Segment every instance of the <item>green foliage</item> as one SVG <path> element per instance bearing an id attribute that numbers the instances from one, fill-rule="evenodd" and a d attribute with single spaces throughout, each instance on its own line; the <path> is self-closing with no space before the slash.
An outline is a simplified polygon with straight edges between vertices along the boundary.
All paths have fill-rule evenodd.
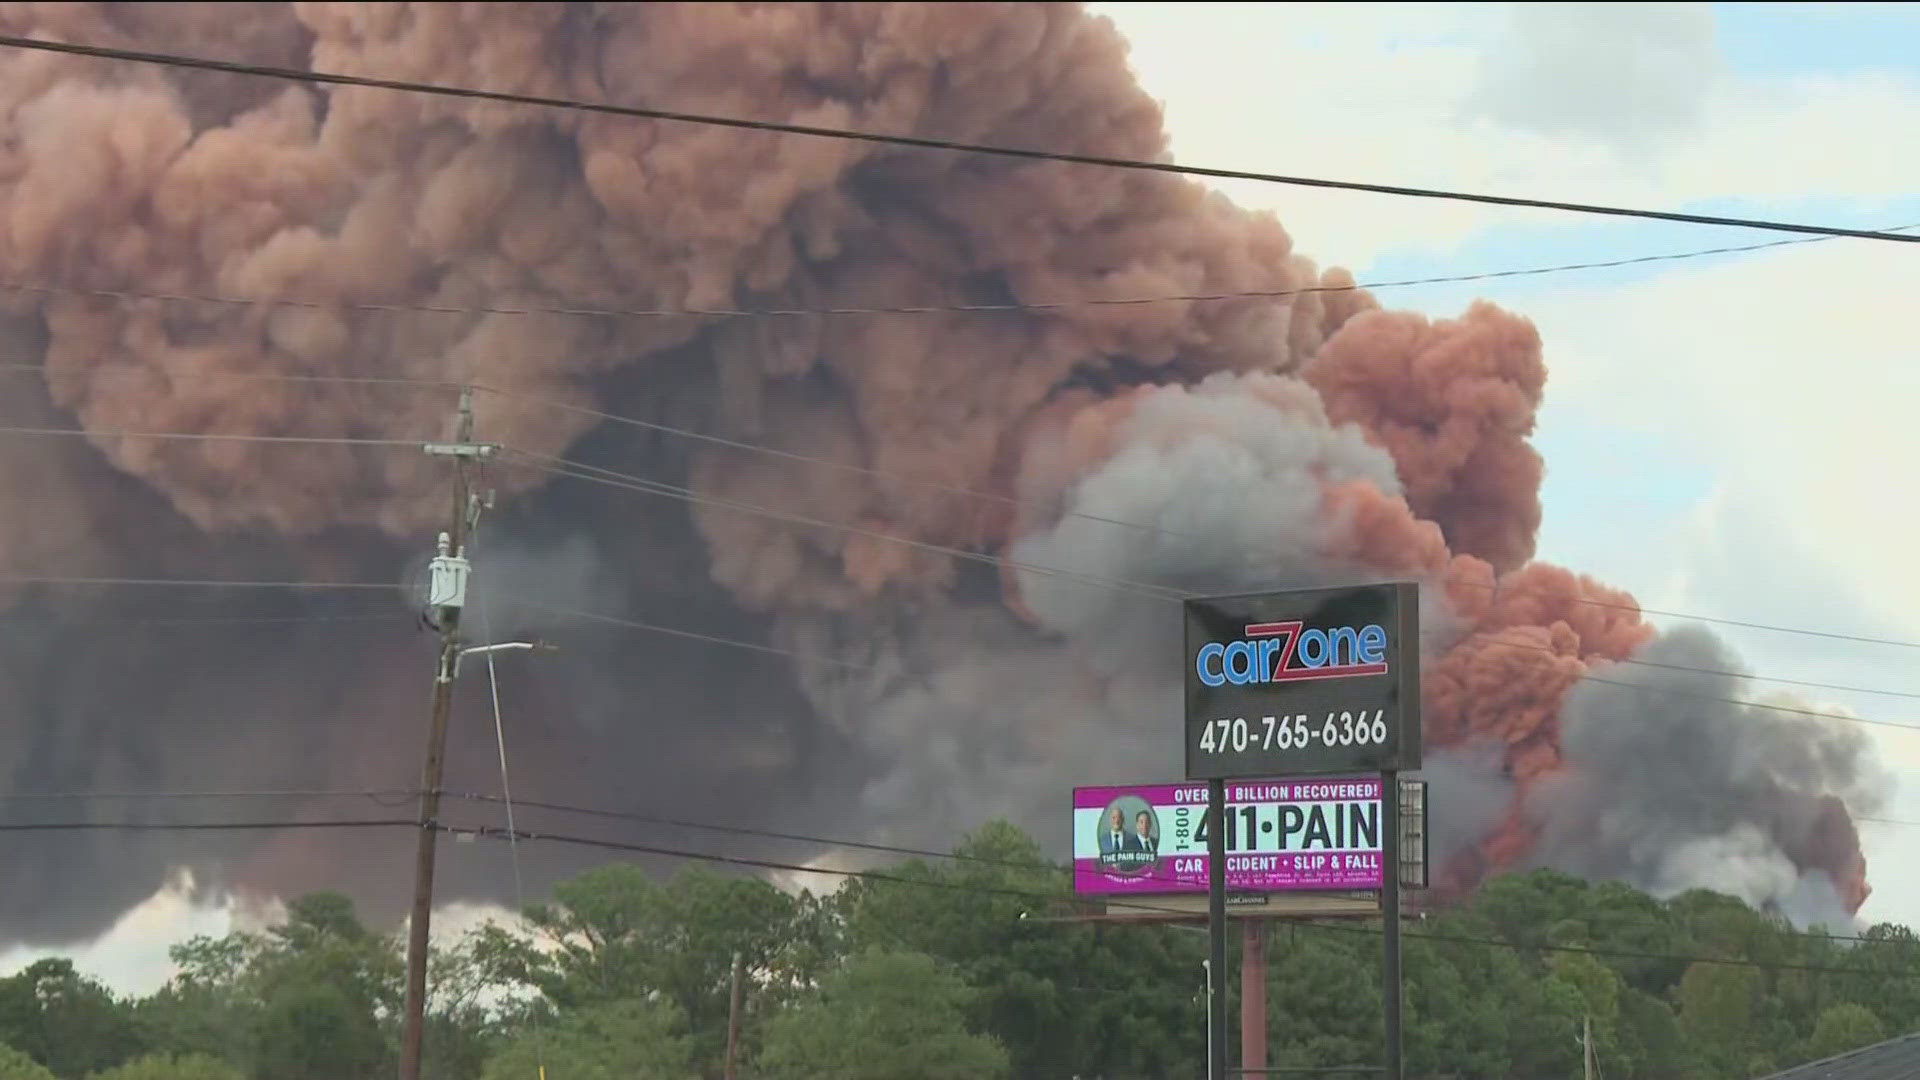
<path id="1" fill-rule="evenodd" d="M 202 1054 L 187 1055 L 152 1055 L 139 1058 L 120 1066 L 94 1075 L 91 1080 L 245 1080 L 244 1076 L 231 1065 L 215 1057 Z"/>
<path id="2" fill-rule="evenodd" d="M 1034 840 L 1009 824 L 995 821 L 961 840 L 954 861 L 936 864 L 914 861 L 887 870 L 888 879 L 850 880 L 836 899 L 849 951 L 880 949 L 922 953 L 939 959 L 979 991 L 968 1017 L 1003 1040 L 1015 1075 L 1166 1076 L 1188 1074 L 1204 1056 L 1204 1028 L 1199 1022 L 1195 993 L 1201 986 L 1205 939 L 1162 927 L 1100 927 L 1039 920 L 1072 896 L 1066 869 L 1045 862 Z"/>
<path id="3" fill-rule="evenodd" d="M 684 1032 L 684 1019 L 675 1006 L 658 1002 L 624 1000 L 598 1003 L 567 1013 L 556 1025 L 524 1034 L 486 1064 L 482 1080 L 530 1080 L 544 1063 L 547 1076 L 569 1080 L 685 1080 L 695 1074 L 693 1045 Z"/>
<path id="4" fill-rule="evenodd" d="M 0 1041 L 33 1058 L 58 1077 L 78 1077 L 119 1063 L 146 1048 L 135 1020 L 132 1008 L 96 982 L 77 973 L 69 959 L 53 958 L 35 962 L 19 973 L 0 982 Z"/>
<path id="5" fill-rule="evenodd" d="M 1852 1002 L 1845 1002 L 1829 1007 L 1821 1013 L 1803 1053 L 1806 1058 L 1816 1060 L 1834 1056 L 1864 1045 L 1869 1045 L 1883 1040 L 1888 1035 L 1881 1021 L 1867 1006 Z"/>
<path id="6" fill-rule="evenodd" d="M 722 1074 L 736 954 L 744 972 L 738 1065 L 751 1080 L 1040 1077 L 1195 1080 L 1204 1072 L 1203 937 L 1187 928 L 1077 922 L 1066 868 L 1046 862 L 1033 838 L 1001 822 L 963 838 L 952 860 L 907 861 L 823 896 L 789 894 L 752 878 L 692 870 L 658 881 L 634 866 L 606 866 L 561 883 L 518 927 L 490 926 L 431 954 L 425 1064 L 428 1080 L 533 1080 L 543 1062 L 552 1080 L 690 1080 Z M 1405 940 L 1409 1075 L 1464 1080 L 1557 1080 L 1579 1076 L 1585 1029 L 1609 1080 L 1741 1080 L 1920 1028 L 1920 939 L 1903 927 L 1874 926 L 1858 942 L 1795 932 L 1779 918 L 1705 891 L 1659 900 L 1623 886 L 1544 871 L 1495 879 L 1472 901 L 1426 914 Z M 363 926 L 344 897 L 320 894 L 292 902 L 285 922 L 261 934 L 194 939 L 173 950 L 177 977 L 142 1001 L 122 1001 L 60 960 L 42 961 L 0 982 L 1 1080 L 378 1080 L 395 1068 L 402 976 L 400 942 Z M 1316 1070 L 1378 1063 L 1381 1038 L 1378 925 L 1278 924 L 1268 938 L 1268 1019 L 1272 1065 Z M 1223 980 L 1231 1011 L 1238 1012 L 1238 964 Z"/>
<path id="7" fill-rule="evenodd" d="M 802 987 L 833 954 L 823 936 L 824 911 L 816 904 L 781 891 L 762 881 L 689 868 L 664 884 L 654 882 L 635 866 L 613 865 L 587 872 L 554 888 L 555 904 L 532 907 L 526 920 L 536 937 L 515 936 L 496 926 L 483 930 L 474 947 L 478 962 L 498 980 L 536 990 L 548 1008 L 564 1012 L 598 1004 L 657 996 L 672 1004 L 689 1023 L 697 1059 L 711 1063 L 722 1055 L 736 953 L 757 981 L 772 990 Z"/>
<path id="8" fill-rule="evenodd" d="M 8 1045 L 0 1042 L 0 1080 L 56 1080 L 53 1074 L 27 1054 Z"/>
<path id="9" fill-rule="evenodd" d="M 992 1080 L 1008 1074 L 1008 1055 L 994 1038 L 968 1032 L 963 1016 L 974 993 L 956 976 L 925 954 L 873 950 L 857 956 L 824 981 L 816 997 L 782 1012 L 770 1020 L 758 1066 L 765 1076 L 785 1080 Z"/>

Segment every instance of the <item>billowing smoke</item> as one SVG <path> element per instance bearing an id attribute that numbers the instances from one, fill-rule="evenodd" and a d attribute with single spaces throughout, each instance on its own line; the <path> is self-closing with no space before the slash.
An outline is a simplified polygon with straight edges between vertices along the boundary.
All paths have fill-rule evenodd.
<path id="1" fill-rule="evenodd" d="M 1738 671 L 1726 649 L 1704 631 L 1688 628 L 1658 639 L 1638 654 L 1645 666 L 1609 666 L 1603 682 L 1585 682 L 1567 695 L 1560 716 L 1565 772 L 1532 792 L 1527 811 L 1541 832 L 1533 857 L 1577 872 L 1644 882 L 1664 892 L 1703 884 L 1757 903 L 1773 902 L 1802 920 L 1858 907 L 1867 894 L 1866 869 L 1847 807 L 1870 805 L 1879 794 L 1871 744 L 1858 725 L 1817 720 L 1756 705 L 1734 704 L 1743 688 L 1735 674 L 1703 675 L 1699 671 Z M 1802 708 L 1804 704 L 1785 699 L 1770 703 Z"/>
<path id="2" fill-rule="evenodd" d="M 1280 224 L 1175 177 L 202 74 L 18 51 L 0 56 L 0 280 L 44 288 L 0 290 L 7 425 L 85 427 L 87 440 L 8 440 L 0 460 L 0 571 L 10 574 L 394 581 L 394 594 L 15 589 L 0 628 L 0 787 L 14 792 L 408 787 L 415 783 L 431 649 L 404 600 L 446 507 L 445 465 L 404 447 L 140 440 L 130 430 L 431 440 L 448 432 L 452 381 L 477 383 L 479 437 L 686 487 L 694 501 L 567 480 L 513 458 L 486 478 L 501 494 L 475 556 L 490 631 L 550 637 L 561 654 L 504 660 L 502 687 L 519 794 L 747 825 L 944 844 L 988 814 L 1009 813 L 1057 842 L 1071 783 L 1170 776 L 1176 764 L 1178 594 L 1409 576 L 1427 585 L 1428 733 L 1450 883 L 1539 860 L 1664 888 L 1711 884 L 1785 906 L 1866 895 L 1849 809 L 1867 790 L 1857 746 L 1769 717 L 1765 741 L 1649 685 L 1629 717 L 1581 676 L 1660 648 L 1628 596 L 1532 559 L 1542 463 L 1528 441 L 1547 375 L 1532 325 L 1488 304 L 1444 322 L 1384 311 L 1363 291 L 1102 306 L 1074 302 L 1351 284 L 1296 253 Z M 1144 159 L 1166 152 L 1159 111 L 1134 82 L 1113 27 L 1066 4 L 224 4 L 0 5 L 5 32 L 556 96 Z M 12 937 L 83 938 L 186 865 L 206 887 L 278 892 L 347 885 L 378 915 L 398 911 L 408 836 L 310 831 L 277 835 L 73 834 L 8 843 L 0 923 Z M 1041 310 L 755 318 L 526 314 L 527 309 L 870 308 L 1010 303 Z M 7 814 L 189 820 L 239 816 L 235 804 L 96 798 L 7 804 Z M 495 766 L 483 684 L 464 682 L 448 787 L 490 790 Z M 504 894 L 504 851 L 449 845 L 442 879 L 450 897 Z M 1597 834 L 1552 813 L 1550 791 L 1607 802 L 1616 789 L 1638 800 Z M 255 803 L 259 818 L 401 812 L 311 796 Z M 595 623 L 556 608 L 761 644 L 757 652 Z M 1657 748 L 1690 789 L 1663 803 L 1635 747 Z M 771 447 L 776 455 L 598 418 L 595 411 Z M 593 858 L 532 846 L 534 884 Z M 523 825 L 585 832 L 580 820 L 527 813 Z M 193 296 L 298 298 L 303 306 L 187 300 Z M 455 821 L 494 812 L 455 801 Z"/>

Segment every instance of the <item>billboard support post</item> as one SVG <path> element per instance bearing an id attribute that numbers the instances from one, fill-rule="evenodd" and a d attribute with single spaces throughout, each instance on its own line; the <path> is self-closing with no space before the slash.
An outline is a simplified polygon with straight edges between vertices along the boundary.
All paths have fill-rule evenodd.
<path id="1" fill-rule="evenodd" d="M 1209 1080 L 1227 1080 L 1227 1030 L 1226 999 L 1223 983 L 1226 973 L 1226 804 L 1224 779 L 1214 778 L 1209 781 L 1208 878 L 1209 900 L 1209 981 L 1212 991 L 1208 997 L 1209 1062 L 1208 1067 Z"/>
<path id="2" fill-rule="evenodd" d="M 1383 954 L 1382 966 L 1385 1038 L 1385 1080 L 1403 1080 L 1402 1039 L 1403 981 L 1401 939 L 1401 798 L 1400 780 L 1397 771 L 1386 771 L 1383 776 L 1382 790 Z"/>
<path id="3" fill-rule="evenodd" d="M 1241 1070 L 1244 1074 L 1259 1075 L 1266 1069 L 1268 1044 L 1266 1000 L 1267 959 L 1266 950 L 1268 920 L 1263 917 L 1244 920 L 1241 950 L 1242 957 Z"/>

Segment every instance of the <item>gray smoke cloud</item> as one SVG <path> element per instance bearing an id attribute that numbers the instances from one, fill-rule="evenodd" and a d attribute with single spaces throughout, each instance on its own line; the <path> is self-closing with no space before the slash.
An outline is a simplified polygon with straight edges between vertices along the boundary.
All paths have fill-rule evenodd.
<path id="1" fill-rule="evenodd" d="M 1532 858 L 1541 863 L 1595 878 L 1618 878 L 1661 895 L 1704 886 L 1782 912 L 1799 923 L 1852 924 L 1838 886 L 1864 881 L 1865 865 L 1856 858 L 1820 866 L 1811 853 L 1836 850 L 1835 833 L 1854 839 L 1848 811 L 1871 814 L 1885 795 L 1888 777 L 1874 762 L 1872 744 L 1859 726 L 1739 703 L 1747 680 L 1686 669 L 1740 672 L 1738 661 L 1708 630 L 1686 626 L 1664 635 L 1641 651 L 1639 658 L 1668 668 L 1616 664 L 1603 669 L 1607 683 L 1585 682 L 1570 692 L 1561 713 L 1562 750 L 1570 771 L 1532 792 L 1526 809 L 1543 833 Z M 1806 703 L 1780 697 L 1768 703 L 1806 710 Z"/>
<path id="2" fill-rule="evenodd" d="M 1411 776 L 1428 784 L 1428 837 L 1430 866 L 1443 867 L 1494 830 L 1509 813 L 1519 789 L 1505 769 L 1504 746 L 1489 740 L 1480 740 L 1462 746 L 1438 749 L 1425 754 L 1422 768 Z"/>

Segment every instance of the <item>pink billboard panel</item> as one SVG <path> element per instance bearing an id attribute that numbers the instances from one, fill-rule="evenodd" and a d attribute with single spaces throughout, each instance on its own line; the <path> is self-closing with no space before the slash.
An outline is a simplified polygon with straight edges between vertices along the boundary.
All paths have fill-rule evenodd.
<path id="1" fill-rule="evenodd" d="M 1379 776 L 1282 780 L 1239 780 L 1226 783 L 1227 887 L 1234 892 L 1366 891 L 1382 889 L 1382 785 Z M 1073 792 L 1074 891 L 1084 895 L 1205 893 L 1208 879 L 1207 784 L 1188 783 L 1078 788 Z"/>

